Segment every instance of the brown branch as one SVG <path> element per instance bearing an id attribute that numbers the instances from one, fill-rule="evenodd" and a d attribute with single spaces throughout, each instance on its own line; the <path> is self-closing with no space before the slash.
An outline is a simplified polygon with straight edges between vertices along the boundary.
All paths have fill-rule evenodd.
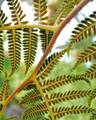
<path id="1" fill-rule="evenodd" d="M 27 82 L 28 83 L 33 80 L 34 80 L 36 75 L 43 63 L 47 56 L 51 50 L 57 38 L 62 30 L 63 28 L 64 30 L 64 28 L 72 19 L 73 18 L 77 15 L 77 14 L 85 5 L 89 3 L 90 0 L 81 0 L 81 1 L 77 6 L 77 7 L 72 10 L 72 11 L 65 19 L 61 24 L 59 28 L 57 29 L 52 38 L 45 52 L 37 66 L 29 78 L 22 83 L 11 95 L 11 96 L 8 97 L 4 106 L 8 106 L 7 105 L 14 96 L 24 87 L 25 87 L 26 84 L 27 86 Z"/>

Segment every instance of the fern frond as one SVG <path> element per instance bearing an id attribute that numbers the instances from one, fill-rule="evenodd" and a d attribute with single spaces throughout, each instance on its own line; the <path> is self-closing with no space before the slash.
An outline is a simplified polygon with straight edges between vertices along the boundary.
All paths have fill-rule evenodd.
<path id="1" fill-rule="evenodd" d="M 72 33 L 73 33 L 70 39 L 72 41 L 70 42 L 76 43 L 74 42 L 78 42 L 84 39 L 84 38 L 88 38 L 86 37 L 96 34 L 96 10 L 94 13 L 93 11 L 93 15 L 92 13 L 89 18 L 84 18 L 86 19 L 82 20 L 80 24 L 78 24 L 78 25 Z"/>
<path id="2" fill-rule="evenodd" d="M 9 8 L 11 12 L 12 22 L 13 20 L 14 24 L 17 24 L 26 23 L 26 21 L 23 21 L 26 15 L 24 14 L 22 9 L 20 5 L 20 2 L 17 0 L 6 0 L 8 4 Z"/>
<path id="3" fill-rule="evenodd" d="M 41 67 L 39 71 L 40 74 L 37 76 L 38 81 L 40 78 L 44 79 L 44 77 L 48 76 L 48 75 L 56 64 L 63 55 L 65 54 L 66 50 L 65 48 L 64 50 L 63 50 L 60 52 L 54 53 L 47 58 L 44 63 Z"/>
<path id="4" fill-rule="evenodd" d="M 62 76 L 55 77 L 57 78 L 52 80 L 47 80 L 43 82 L 42 87 L 42 89 L 50 91 L 51 90 L 55 90 L 53 89 L 58 88 L 62 86 L 67 84 L 71 84 L 75 82 L 77 82 L 81 80 L 85 81 L 89 84 L 90 84 L 89 80 L 82 75 L 72 75 L 74 76 L 68 75 L 69 76 L 64 75 Z"/>
<path id="5" fill-rule="evenodd" d="M 68 108 L 70 107 L 62 108 L 63 107 L 57 108 L 53 108 L 53 110 L 55 118 L 59 118 L 65 116 L 65 115 L 76 114 L 90 113 L 91 113 L 95 110 L 94 109 L 86 107 L 87 106 L 71 106 L 73 107 Z"/>
<path id="6" fill-rule="evenodd" d="M 39 21 L 37 22 L 42 22 L 48 19 L 47 12 L 47 5 L 46 0 L 36 0 L 32 1 L 34 2 L 34 7 L 35 11 L 34 16 L 35 16 L 35 20 Z"/>
<path id="7" fill-rule="evenodd" d="M 3 31 L 0 31 L 0 72 L 3 71 L 4 63 L 4 50 L 3 43 L 4 45 L 3 40 Z M 6 24 L 7 18 L 4 12 L 3 13 L 3 9 L 2 11 L 0 7 L 0 27 L 4 26 Z"/>
<path id="8" fill-rule="evenodd" d="M 24 31 L 23 36 L 23 40 L 24 38 L 23 42 L 24 56 L 24 58 L 26 66 L 26 71 L 28 71 L 29 67 L 34 63 L 36 55 L 37 47 L 38 40 L 37 29 L 33 29 L 29 28 L 29 29 L 26 28 L 22 31 Z"/>
<path id="9" fill-rule="evenodd" d="M 46 49 L 53 35 L 53 32 L 42 29 L 40 29 L 40 36 L 41 44 L 43 52 L 45 52 Z"/>
<path id="10" fill-rule="evenodd" d="M 15 29 L 7 31 L 8 35 L 8 41 L 9 49 L 8 53 L 9 51 L 9 56 L 11 61 L 12 67 L 12 73 L 10 74 L 13 74 L 16 69 L 17 69 L 19 64 L 20 64 L 21 54 L 21 32 L 18 28 L 18 30 L 13 30 Z"/>
<path id="11" fill-rule="evenodd" d="M 47 113 L 47 105 L 46 107 L 45 103 L 42 103 L 38 105 L 31 108 L 30 108 L 24 112 L 23 119 L 24 120 L 33 118 L 39 116 L 41 116 Z"/>
<path id="12" fill-rule="evenodd" d="M 0 35 L 0 72 L 3 71 L 4 63 L 4 50 L 3 43 L 4 45 L 3 38 L 3 32 L 1 30 Z"/>
<path id="13" fill-rule="evenodd" d="M 85 51 L 81 52 L 79 57 L 78 58 L 79 61 L 83 61 L 86 62 L 91 61 L 96 59 L 96 44 L 95 43 L 93 44 L 86 49 Z"/>
<path id="14" fill-rule="evenodd" d="M 9 92 L 9 81 L 7 80 L 5 80 L 3 84 L 1 92 L 2 99 L 3 100 L 1 101 L 6 100 L 7 96 L 8 98 Z"/>
<path id="15" fill-rule="evenodd" d="M 50 104 L 51 103 L 56 104 L 61 102 L 70 100 L 82 98 L 88 96 L 89 96 L 93 93 L 92 92 L 91 90 L 87 91 L 81 90 L 83 91 L 80 91 L 76 90 L 78 91 L 74 90 L 73 91 L 69 91 L 64 93 L 54 93 L 49 96 L 47 96 L 47 98 Z"/>
<path id="16" fill-rule="evenodd" d="M 23 104 L 28 104 L 35 103 L 36 106 L 36 100 L 38 102 L 42 101 L 42 99 L 40 93 L 39 94 L 38 90 L 31 90 L 31 91 L 27 93 L 23 98 L 22 96 L 22 101 L 21 99 L 20 104 L 25 105 Z"/>
<path id="17" fill-rule="evenodd" d="M 94 43 L 92 44 L 90 46 L 89 45 L 87 49 L 86 49 L 82 52 L 81 52 L 77 59 L 77 61 L 73 68 L 74 70 L 78 65 L 79 64 L 82 62 L 86 62 L 94 60 L 96 60 L 96 44 Z"/>
<path id="18" fill-rule="evenodd" d="M 85 72 L 85 76 L 89 78 L 90 76 L 91 79 L 96 78 L 96 64 L 94 64 Z"/>
<path id="19" fill-rule="evenodd" d="M 7 17 L 3 11 L 3 10 L 0 9 L 0 27 L 6 23 L 7 19 Z"/>

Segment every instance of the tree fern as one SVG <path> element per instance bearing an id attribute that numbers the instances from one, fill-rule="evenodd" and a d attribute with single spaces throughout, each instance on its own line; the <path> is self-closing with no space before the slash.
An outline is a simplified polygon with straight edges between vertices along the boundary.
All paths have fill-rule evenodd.
<path id="1" fill-rule="evenodd" d="M 75 0 L 70 1 L 66 0 L 62 0 L 59 7 L 53 16 L 49 19 L 47 15 L 47 4 L 46 0 L 33 0 L 34 8 L 34 13 L 35 19 L 34 21 L 36 24 L 31 23 L 31 25 L 26 23 L 25 19 L 25 15 L 21 7 L 19 0 L 6 0 L 8 5 L 11 12 L 12 21 L 10 24 L 6 24 L 7 18 L 5 14 L 1 9 L 0 14 L 0 71 L 4 73 L 3 71 L 4 63 L 4 51 L 3 44 L 4 46 L 3 36 L 3 32 L 7 31 L 8 45 L 9 59 L 11 63 L 11 67 L 12 69 L 10 75 L 6 76 L 6 80 L 3 81 L 3 86 L 0 92 L 0 117 L 1 117 L 10 101 L 16 94 L 23 90 L 24 94 L 22 98 L 21 95 L 18 103 L 24 110 L 22 117 L 23 120 L 58 120 L 66 116 L 65 115 L 90 113 L 93 116 L 89 119 L 94 119 L 94 114 L 96 110 L 89 104 L 92 104 L 92 100 L 96 97 L 96 89 L 93 89 L 89 86 L 91 83 L 90 79 L 95 79 L 96 75 L 95 71 L 96 69 L 95 65 L 96 59 L 96 45 L 94 42 L 85 49 L 82 49 L 82 53 L 81 51 L 79 56 L 78 54 L 77 61 L 75 67 L 81 63 L 84 63 L 90 61 L 95 63 L 86 71 L 78 74 L 71 70 L 67 73 L 63 73 L 62 75 L 57 75 L 52 79 L 48 76 L 52 71 L 54 67 L 59 61 L 62 56 L 66 53 L 73 50 L 74 46 L 74 43 L 77 43 L 86 38 L 92 35 L 95 35 L 96 29 L 96 12 L 94 11 L 90 16 L 81 21 L 74 30 L 70 39 L 70 41 L 66 47 L 61 51 L 55 53 L 51 53 L 51 49 L 54 44 L 55 40 L 58 36 L 60 32 L 66 25 L 81 9 L 85 5 L 90 1 L 86 0 L 82 0 L 80 3 L 80 0 Z M 37 66 L 31 75 L 28 74 L 28 79 L 22 82 L 20 86 L 13 91 L 11 95 L 8 94 L 10 89 L 9 84 L 9 80 L 12 79 L 11 76 L 19 67 L 21 62 L 21 46 L 23 46 L 24 61 L 26 68 L 25 75 L 29 69 L 34 63 L 36 55 L 38 44 L 39 38 L 41 41 L 42 49 L 44 54 Z M 82 82 L 88 83 L 88 87 L 82 89 L 82 86 L 80 86 L 80 91 L 78 88 L 69 90 L 69 89 L 65 90 L 67 86 L 74 85 Z M 74 100 L 76 103 L 82 99 L 86 98 L 86 103 L 85 105 L 81 102 L 75 105 Z M 71 107 L 63 105 L 63 102 L 69 102 Z M 61 18 L 65 18 L 64 22 L 60 22 L 64 19 Z M 69 13 L 68 17 L 65 16 Z M 51 25 L 51 19 L 53 23 Z M 48 53 L 52 54 L 48 56 Z M 58 30 L 55 29 L 57 26 Z M 75 8 L 76 4 L 78 6 Z M 71 9 L 73 11 L 70 13 Z M 61 66 L 62 71 L 63 66 Z M 66 68 L 65 69 L 66 72 Z"/>

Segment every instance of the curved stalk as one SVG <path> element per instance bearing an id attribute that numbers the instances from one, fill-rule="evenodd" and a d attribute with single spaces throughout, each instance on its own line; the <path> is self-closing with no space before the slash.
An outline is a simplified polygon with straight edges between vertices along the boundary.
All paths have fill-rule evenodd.
<path id="1" fill-rule="evenodd" d="M 64 28 L 72 19 L 73 18 L 77 15 L 77 14 L 85 5 L 89 3 L 90 0 L 81 0 L 81 1 L 77 6 L 77 7 L 73 9 L 71 13 L 66 17 L 64 21 L 63 20 L 59 27 L 54 34 L 46 50 L 45 51 L 44 55 L 42 57 L 37 66 L 29 78 L 27 79 L 14 91 L 13 92 L 11 95 L 11 96 L 8 97 L 5 104 L 4 107 L 3 111 L 6 107 L 5 106 L 7 106 L 7 105 L 14 96 L 26 85 L 31 81 L 32 81 L 37 85 L 37 89 L 38 89 L 38 85 L 35 79 L 35 77 L 37 73 L 42 65 L 47 56 L 51 50 L 57 38 L 62 30 L 63 28 L 64 30 Z M 41 95 L 43 94 L 41 93 L 40 93 Z"/>

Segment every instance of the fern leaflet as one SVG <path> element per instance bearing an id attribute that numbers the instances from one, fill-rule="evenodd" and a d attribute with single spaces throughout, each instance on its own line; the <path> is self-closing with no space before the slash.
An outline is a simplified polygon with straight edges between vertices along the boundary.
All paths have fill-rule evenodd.
<path id="1" fill-rule="evenodd" d="M 50 104 L 51 103 L 55 104 L 59 103 L 70 100 L 77 99 L 84 97 L 89 96 L 93 93 L 92 92 L 91 90 L 87 91 L 76 91 L 72 90 L 74 91 L 70 91 L 63 93 L 54 93 L 49 96 L 47 96 L 47 98 Z"/>
<path id="2" fill-rule="evenodd" d="M 36 34 L 37 30 L 38 29 L 33 29 L 29 28 L 29 29 L 26 28 L 22 31 L 24 31 L 23 36 L 23 40 L 24 38 L 23 42 L 24 56 L 24 58 L 26 66 L 26 72 L 27 72 L 30 66 L 34 63 L 37 49 L 38 37 L 37 32 Z"/>
<path id="3" fill-rule="evenodd" d="M 55 118 L 59 118 L 65 116 L 67 113 L 67 115 L 70 114 L 76 114 L 87 113 L 91 113 L 95 110 L 94 109 L 83 106 L 71 106 L 73 107 L 68 108 L 70 107 L 62 108 L 64 107 L 57 108 L 53 108 L 53 113 L 54 111 Z"/>
<path id="4" fill-rule="evenodd" d="M 96 78 L 96 64 L 93 64 L 85 73 L 86 78 L 87 77 L 90 77 L 91 79 Z"/>
<path id="5" fill-rule="evenodd" d="M 22 20 L 24 19 L 26 15 L 24 13 L 23 15 L 23 10 L 21 8 L 20 4 L 18 0 L 6 0 L 8 4 L 9 8 L 11 12 L 12 21 L 16 24 L 26 23 L 27 22 Z"/>
<path id="6" fill-rule="evenodd" d="M 64 50 L 63 50 L 60 52 L 55 53 L 50 56 L 46 59 L 44 63 L 41 67 L 39 71 L 40 74 L 37 76 L 37 79 L 41 79 L 40 78 L 44 79 L 44 77 L 48 76 L 48 75 L 56 64 L 63 55 L 65 54 L 66 50 L 65 48 Z"/>
<path id="7" fill-rule="evenodd" d="M 20 65 L 21 53 L 21 31 L 19 30 L 13 30 L 15 29 L 7 31 L 8 35 L 8 39 L 9 51 L 9 55 L 11 62 L 12 66 L 12 70 L 11 74 L 13 74 L 18 67 L 19 63 Z"/>
<path id="8" fill-rule="evenodd" d="M 47 90 L 47 91 L 54 90 L 54 89 L 64 85 L 67 84 L 68 84 L 80 81 L 81 80 L 83 80 L 90 84 L 89 80 L 82 75 L 72 75 L 74 76 L 70 75 L 67 76 L 65 75 L 61 76 L 57 76 L 56 79 L 51 80 L 47 80 L 43 82 L 45 83 L 41 84 L 42 85 L 42 89 Z"/>
<path id="9" fill-rule="evenodd" d="M 40 36 L 41 44 L 43 52 L 45 52 L 46 49 L 53 35 L 53 32 L 42 29 L 40 29 Z"/>
<path id="10" fill-rule="evenodd" d="M 73 33 L 70 39 L 73 43 L 78 42 L 89 36 L 96 34 L 96 11 L 94 11 L 93 14 L 90 15 L 90 18 L 85 18 L 85 20 L 82 20 L 80 24 L 78 24 L 78 25 L 72 33 Z"/>
<path id="11" fill-rule="evenodd" d="M 35 15 L 35 20 L 38 20 L 36 21 L 41 22 L 42 20 L 42 22 L 46 20 L 47 20 L 48 16 L 47 18 L 47 5 L 46 0 L 34 0 L 34 6 L 35 12 L 34 17 Z"/>

